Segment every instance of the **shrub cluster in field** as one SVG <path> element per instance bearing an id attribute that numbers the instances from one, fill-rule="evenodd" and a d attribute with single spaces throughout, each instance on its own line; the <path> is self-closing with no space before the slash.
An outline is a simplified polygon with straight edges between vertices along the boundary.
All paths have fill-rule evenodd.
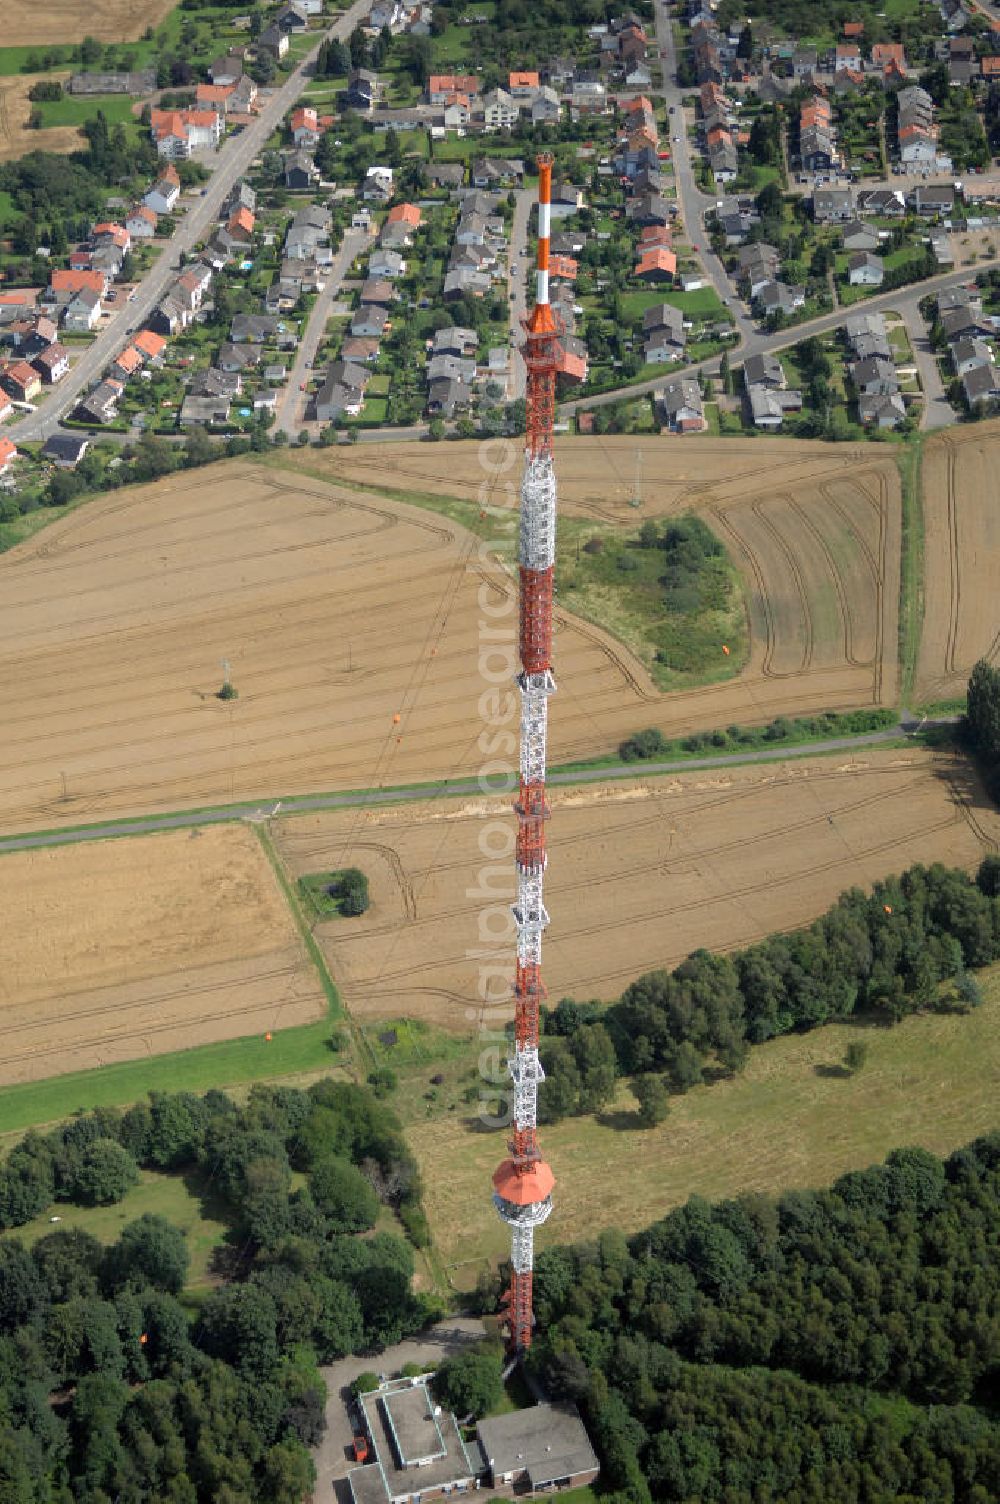
<path id="1" fill-rule="evenodd" d="M 304 1091 L 256 1085 L 242 1108 L 221 1092 L 157 1094 L 125 1111 L 99 1109 L 47 1134 L 29 1132 L 0 1169 L 0 1224 L 9 1227 L 34 1218 L 56 1199 L 124 1194 L 123 1164 L 134 1179 L 137 1165 L 178 1174 L 198 1169 L 231 1211 L 230 1280 L 210 1291 L 193 1322 L 179 1300 L 189 1256 L 182 1231 L 155 1214 L 127 1224 L 108 1249 L 82 1229 L 57 1229 L 27 1248 L 16 1238 L 0 1239 L 0 1497 L 25 1504 L 63 1498 L 103 1500 L 299 1504 L 314 1479 L 308 1451 L 324 1428 L 325 1389 L 315 1364 L 396 1341 L 427 1321 L 431 1307 L 411 1291 L 413 1252 L 401 1238 L 371 1231 L 383 1202 L 422 1229 L 418 1172 L 391 1110 L 361 1087 L 326 1079 Z M 73 1391 L 54 1409 L 48 1395 Z M 306 1177 L 293 1191 L 292 1170 Z"/>
<path id="2" fill-rule="evenodd" d="M 990 1406 L 975 1405 L 993 1391 L 1000 1357 L 1000 1136 L 993 1133 L 941 1161 L 920 1148 L 895 1150 L 882 1165 L 843 1176 L 827 1191 L 789 1191 L 778 1198 L 751 1195 L 712 1206 L 697 1197 L 630 1240 L 611 1230 L 591 1244 L 542 1251 L 535 1272 L 536 1335 L 530 1362 L 549 1393 L 581 1403 L 612 1497 L 647 1504 L 651 1498 L 687 1504 L 726 1500 L 887 1504 L 930 1499 L 990 1504 L 1000 1472 L 1000 1426 Z"/>
<path id="3" fill-rule="evenodd" d="M 777 717 L 765 725 L 746 727 L 735 723 L 724 729 L 694 733 L 684 738 L 669 740 L 656 728 L 646 728 L 619 744 L 619 755 L 625 762 L 659 759 L 682 753 L 736 752 L 753 748 L 768 748 L 777 744 L 829 739 L 890 728 L 898 722 L 898 714 L 892 709 L 872 708 L 843 713 L 827 712 L 815 717 Z"/>
<path id="4" fill-rule="evenodd" d="M 358 916 L 366 912 L 370 905 L 369 883 L 366 875 L 358 868 L 352 867 L 331 872 L 307 875 L 299 879 L 299 892 L 318 917 L 323 918 L 338 915 L 349 917 Z"/>
<path id="5" fill-rule="evenodd" d="M 967 695 L 967 711 L 964 728 L 968 740 L 984 766 L 987 784 L 994 799 L 1000 798 L 1000 671 L 984 660 L 980 660 L 975 666 L 968 682 Z"/>
<path id="6" fill-rule="evenodd" d="M 699 949 L 672 971 L 657 970 L 638 977 L 612 1006 L 563 999 L 553 1011 L 543 1010 L 542 1062 L 547 1076 L 538 1108 L 543 1120 L 598 1110 L 612 1098 L 617 1074 L 661 1073 L 669 1090 L 682 1094 L 711 1073 L 731 1074 L 742 1068 L 750 1045 L 791 1031 L 809 1029 L 865 1009 L 889 1023 L 925 1007 L 969 1008 L 981 1002 L 980 987 L 968 970 L 1000 958 L 1000 857 L 985 859 L 974 882 L 963 870 L 920 865 L 876 883 L 870 895 L 856 888 L 846 891 L 826 914 L 805 929 L 768 938 L 744 950 L 721 956 Z M 642 1107 L 649 1122 L 663 1116 L 662 1094 L 643 1090 Z"/>
<path id="7" fill-rule="evenodd" d="M 738 582 L 721 541 L 698 516 L 682 516 L 660 524 L 648 519 L 633 538 L 592 537 L 584 544 L 564 586 L 571 591 L 590 586 L 611 591 L 626 610 L 643 618 L 645 638 L 653 645 L 657 665 L 680 675 L 704 674 L 708 667 L 716 678 L 739 662 L 745 637 Z"/>

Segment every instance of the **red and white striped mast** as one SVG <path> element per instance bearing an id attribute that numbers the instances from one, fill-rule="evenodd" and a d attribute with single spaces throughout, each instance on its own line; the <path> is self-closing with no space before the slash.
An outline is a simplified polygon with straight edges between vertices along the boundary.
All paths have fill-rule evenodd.
<path id="1" fill-rule="evenodd" d="M 514 1049 L 508 1065 L 514 1088 L 513 1129 L 508 1156 L 493 1175 L 495 1207 L 512 1232 L 512 1274 L 509 1298 L 510 1348 L 522 1354 L 531 1344 L 534 1230 L 551 1215 L 554 1175 L 541 1156 L 537 1138 L 537 1093 L 544 1076 L 539 1059 L 539 1007 L 546 994 L 541 979 L 541 941 L 549 919 L 543 901 L 543 880 L 546 863 L 545 823 L 550 813 L 546 795 L 547 701 L 556 688 L 551 669 L 552 615 L 555 550 L 556 487 L 552 454 L 558 331 L 549 300 L 549 251 L 552 155 L 539 154 L 537 281 L 535 308 L 524 322 L 526 337 L 523 354 L 527 369 L 525 462 L 522 480 L 519 535 L 520 785 L 516 807 L 519 823 L 516 845 L 517 898 L 513 909 L 517 940 L 515 983 Z"/>

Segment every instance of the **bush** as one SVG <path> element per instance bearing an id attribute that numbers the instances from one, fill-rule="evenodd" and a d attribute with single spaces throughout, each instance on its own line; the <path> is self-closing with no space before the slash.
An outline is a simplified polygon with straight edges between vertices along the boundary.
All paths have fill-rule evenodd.
<path id="1" fill-rule="evenodd" d="M 357 916 L 366 912 L 370 904 L 369 886 L 367 876 L 357 868 L 348 868 L 339 874 L 329 888 L 330 897 L 338 899 L 341 913 L 346 916 Z"/>
<path id="2" fill-rule="evenodd" d="M 634 735 L 619 745 L 619 754 L 623 761 L 647 760 L 662 756 L 669 751 L 669 744 L 657 728 L 649 728 Z"/>
<path id="3" fill-rule="evenodd" d="M 389 1067 L 379 1067 L 369 1073 L 367 1077 L 367 1083 L 372 1089 L 377 1097 L 383 1098 L 396 1089 L 398 1082 L 395 1074 Z"/>

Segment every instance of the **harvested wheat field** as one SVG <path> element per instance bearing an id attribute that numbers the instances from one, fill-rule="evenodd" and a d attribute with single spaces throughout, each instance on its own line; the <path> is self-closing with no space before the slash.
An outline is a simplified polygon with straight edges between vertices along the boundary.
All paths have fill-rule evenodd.
<path id="1" fill-rule="evenodd" d="M 176 5 L 176 0 L 45 0 L 45 5 L 29 5 L 26 0 L 5 0 L 3 11 L 3 42 L 4 46 L 59 45 L 80 41 L 86 34 L 103 41 L 130 41 L 139 39 L 148 26 L 156 27 Z"/>
<path id="2" fill-rule="evenodd" d="M 973 867 L 1000 843 L 1000 813 L 990 808 L 964 761 L 914 749 L 751 766 L 633 783 L 554 790 L 546 896 L 554 920 L 546 938 L 545 974 L 550 996 L 612 999 L 641 971 L 675 964 L 695 948 L 730 949 L 813 920 L 849 885 L 862 885 L 921 860 Z M 504 1002 L 496 1017 L 507 1018 L 513 934 L 509 905 L 513 895 L 513 815 L 508 800 L 441 801 L 295 817 L 279 822 L 278 847 L 294 876 L 357 865 L 369 875 L 373 905 L 362 918 L 324 920 L 314 930 L 348 1006 L 356 1017 L 408 1015 L 466 1031 L 476 1019 L 480 961 L 494 959 L 499 970 L 487 985 Z"/>
<path id="3" fill-rule="evenodd" d="M 894 703 L 897 692 L 897 631 L 901 513 L 899 475 L 891 456 L 864 447 L 815 445 L 773 439 L 720 441 L 662 437 L 641 441 L 643 506 L 632 507 L 637 440 L 621 438 L 560 440 L 555 445 L 561 511 L 633 532 L 643 518 L 691 510 L 702 514 L 726 544 L 745 581 L 750 629 L 750 660 L 740 678 L 661 699 L 651 720 L 668 734 L 824 710 Z M 491 444 L 402 444 L 327 451 L 318 461 L 348 480 L 499 508 L 497 527 L 503 527 L 503 513 L 517 504 L 519 447 L 501 440 Z"/>
<path id="4" fill-rule="evenodd" d="M 995 661 L 1000 657 L 1000 613 L 997 606 L 997 579 L 1000 572 L 1000 513 L 996 477 L 1000 461 L 1000 422 L 995 421 L 935 434 L 924 448 L 922 478 L 925 537 L 925 594 L 924 617 L 915 688 L 917 702 L 963 696 L 969 672 L 980 656 Z"/>
<path id="5" fill-rule="evenodd" d="M 272 467 L 233 462 L 93 501 L 0 558 L 0 829 L 7 831 L 230 801 L 477 775 L 485 759 L 513 750 L 509 736 L 492 753 L 481 743 L 484 690 L 509 684 L 514 668 L 515 601 L 510 574 L 461 524 L 424 510 Z M 893 696 L 898 508 L 889 473 L 871 468 L 824 482 L 829 492 L 779 496 L 733 513 L 725 525 L 755 550 L 751 574 L 752 666 L 744 678 L 665 698 L 636 659 L 597 627 L 556 611 L 556 665 L 560 685 L 552 716 L 551 764 L 612 752 L 623 736 L 652 723 L 671 733 L 876 701 Z M 229 661 L 238 700 L 219 702 L 223 660 Z"/>
<path id="6" fill-rule="evenodd" d="M 0 1013 L 5 1043 L 0 1062 L 0 1086 L 310 1021 L 324 1015 L 325 999 L 274 874 L 253 831 L 241 826 L 227 826 L 13 853 L 0 858 L 0 900 L 4 913 L 4 964 L 0 971 Z"/>
<path id="7" fill-rule="evenodd" d="M 29 120 L 33 106 L 28 97 L 28 91 L 39 78 L 49 81 L 61 81 L 68 77 L 68 73 L 52 73 L 41 75 L 0 76 L 0 161 L 14 159 L 32 151 L 60 153 L 74 151 L 81 146 L 81 134 L 78 126 L 55 126 L 37 130 L 29 128 Z"/>

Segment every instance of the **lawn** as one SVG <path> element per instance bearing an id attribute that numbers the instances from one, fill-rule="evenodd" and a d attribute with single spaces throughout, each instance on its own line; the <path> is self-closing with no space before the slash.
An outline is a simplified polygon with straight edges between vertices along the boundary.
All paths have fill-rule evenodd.
<path id="1" fill-rule="evenodd" d="M 680 309 L 692 319 L 731 321 L 731 316 L 713 287 L 707 286 L 688 292 L 661 289 L 623 293 L 621 300 L 624 314 L 628 320 L 636 319 L 650 306 L 661 303 L 667 303 Z"/>
<path id="2" fill-rule="evenodd" d="M 10 194 L 4 190 L 0 190 L 0 228 L 4 227 L 15 220 L 18 216 L 18 212 L 15 207 L 14 202 Z"/>
<path id="3" fill-rule="evenodd" d="M 16 1238 L 29 1247 L 57 1226 L 62 1230 L 81 1228 L 105 1244 L 115 1242 L 125 1224 L 147 1214 L 161 1215 L 185 1234 L 191 1260 L 186 1288 L 195 1289 L 212 1284 L 210 1269 L 214 1251 L 223 1241 L 227 1227 L 227 1210 L 213 1190 L 207 1177 L 171 1175 L 143 1170 L 137 1185 L 118 1203 L 111 1206 L 87 1207 L 56 1202 L 40 1216 L 5 1235 Z M 52 1216 L 59 1216 L 58 1225 L 52 1222 Z"/>
<path id="4" fill-rule="evenodd" d="M 273 1033 L 271 1040 L 255 1035 L 148 1058 L 114 1064 L 91 1070 L 6 1088 L 0 1092 L 0 1135 L 63 1119 L 77 1111 L 102 1106 L 122 1106 L 140 1099 L 150 1090 L 202 1092 L 249 1082 L 335 1069 L 339 1059 L 331 1047 L 331 1023 L 328 1019 Z"/>
<path id="5" fill-rule="evenodd" d="M 96 118 L 99 112 L 104 114 L 109 124 L 135 124 L 135 117 L 132 112 L 133 101 L 128 96 L 116 95 L 99 96 L 65 96 L 60 100 L 39 102 L 33 107 L 40 112 L 43 127 L 49 127 L 81 125 L 88 120 Z"/>
<path id="6" fill-rule="evenodd" d="M 892 1029 L 844 1023 L 754 1046 L 744 1073 L 736 1078 L 673 1098 L 670 1116 L 657 1129 L 637 1130 L 631 1091 L 622 1083 L 612 1109 L 598 1117 L 573 1118 L 541 1129 L 542 1146 L 556 1174 L 555 1211 L 538 1238 L 543 1246 L 591 1237 L 598 1227 L 614 1226 L 629 1234 L 696 1194 L 713 1198 L 825 1185 L 844 1172 L 879 1160 L 894 1147 L 916 1143 L 942 1155 L 996 1126 L 996 1081 L 1000 1063 L 1000 967 L 981 975 L 987 1002 L 968 1016 L 929 1015 L 910 1018 Z M 487 1182 L 503 1150 L 503 1132 L 485 1132 L 477 1117 L 455 1114 L 412 1125 L 406 1132 L 425 1174 L 425 1205 L 437 1249 L 457 1287 L 470 1288 L 485 1263 L 508 1254 L 508 1235 L 490 1205 Z M 861 1039 L 869 1046 L 868 1062 L 855 1076 L 846 1075 L 841 1064 L 848 1043 Z"/>

